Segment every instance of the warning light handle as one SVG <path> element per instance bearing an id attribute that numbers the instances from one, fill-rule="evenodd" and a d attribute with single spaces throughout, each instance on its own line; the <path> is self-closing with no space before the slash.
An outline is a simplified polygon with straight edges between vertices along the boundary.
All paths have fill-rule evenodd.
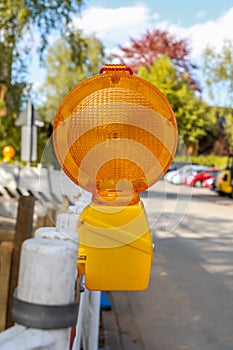
<path id="1" fill-rule="evenodd" d="M 132 75 L 133 73 L 133 71 L 131 67 L 125 65 L 117 64 L 106 64 L 105 66 L 100 69 L 99 73 L 101 74 L 105 72 L 106 71 L 122 71 L 122 70 L 126 71 L 130 74 Z"/>

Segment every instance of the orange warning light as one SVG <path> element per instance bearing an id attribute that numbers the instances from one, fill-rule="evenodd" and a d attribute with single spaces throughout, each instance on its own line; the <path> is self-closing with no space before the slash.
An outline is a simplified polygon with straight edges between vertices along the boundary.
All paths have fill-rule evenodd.
<path id="1" fill-rule="evenodd" d="M 11 160 L 15 155 L 15 150 L 13 146 L 9 145 L 7 146 L 5 146 L 2 151 L 2 154 L 4 158 L 3 159 L 4 162 L 10 162 Z"/>
<path id="2" fill-rule="evenodd" d="M 72 181 L 93 194 L 93 203 L 112 205 L 124 205 L 137 203 L 139 199 L 139 193 L 144 191 L 161 178 L 171 164 L 175 153 L 177 141 L 177 125 L 172 109 L 164 96 L 155 86 L 143 79 L 134 75 L 131 68 L 123 65 L 107 65 L 100 70 L 100 74 L 87 79 L 73 88 L 64 99 L 58 110 L 54 123 L 53 141 L 56 154 L 62 168 Z"/>
<path id="3" fill-rule="evenodd" d="M 123 65 L 107 65 L 101 69 L 99 74 L 83 81 L 71 90 L 60 105 L 54 123 L 53 142 L 56 155 L 65 173 L 77 184 L 86 190 L 92 193 L 92 203 L 85 208 L 79 218 L 78 231 L 79 236 L 78 265 L 79 274 L 84 275 L 87 288 L 91 290 L 144 290 L 148 287 L 153 251 L 152 238 L 143 203 L 139 198 L 140 192 L 144 191 L 161 178 L 172 162 L 177 142 L 177 125 L 172 109 L 163 94 L 155 87 L 145 80 L 134 75 L 131 68 Z"/>

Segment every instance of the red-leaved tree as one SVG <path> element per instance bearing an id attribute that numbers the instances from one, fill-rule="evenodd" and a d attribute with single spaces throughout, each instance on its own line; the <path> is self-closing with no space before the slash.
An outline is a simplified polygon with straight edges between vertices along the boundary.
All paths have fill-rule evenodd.
<path id="1" fill-rule="evenodd" d="M 136 73 L 141 65 L 149 69 L 150 65 L 154 64 L 157 58 L 166 54 L 171 59 L 173 64 L 177 67 L 180 75 L 187 74 L 190 84 L 193 86 L 194 90 L 201 91 L 198 83 L 194 77 L 194 70 L 198 67 L 191 62 L 189 57 L 190 51 L 187 40 L 183 39 L 177 39 L 171 34 L 164 30 L 156 29 L 149 32 L 149 30 L 139 39 L 130 38 L 130 46 L 125 46 L 119 45 L 120 53 L 113 56 L 119 59 L 122 64 L 126 64 L 131 66 Z"/>

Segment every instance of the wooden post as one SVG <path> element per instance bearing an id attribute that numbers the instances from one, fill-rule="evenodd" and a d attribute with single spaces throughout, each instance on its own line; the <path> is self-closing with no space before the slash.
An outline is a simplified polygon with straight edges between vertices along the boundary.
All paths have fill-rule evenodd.
<path id="1" fill-rule="evenodd" d="M 12 256 L 13 246 L 13 242 L 5 241 L 7 242 L 4 242 L 0 243 L 0 295 L 0 332 L 4 330 L 6 327 L 7 308 L 8 296 L 9 285 L 10 279 L 10 275 Z"/>
<path id="2" fill-rule="evenodd" d="M 18 209 L 16 225 L 15 233 L 13 254 L 12 259 L 11 274 L 9 290 L 9 294 L 7 312 L 7 319 L 6 326 L 7 328 L 13 325 L 11 314 L 13 293 L 17 285 L 18 277 L 19 265 L 21 245 L 22 245 L 23 241 L 31 237 L 32 233 L 33 221 L 34 206 L 35 200 L 33 196 L 20 196 L 18 204 Z"/>
<path id="3" fill-rule="evenodd" d="M 55 226 L 56 218 L 56 209 L 51 207 L 52 208 L 47 208 L 47 211 L 45 219 L 45 226 L 48 227 Z"/>

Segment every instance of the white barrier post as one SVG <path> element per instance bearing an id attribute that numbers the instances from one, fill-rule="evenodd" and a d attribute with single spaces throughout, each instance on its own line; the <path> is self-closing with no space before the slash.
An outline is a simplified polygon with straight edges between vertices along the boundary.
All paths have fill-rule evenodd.
<path id="1" fill-rule="evenodd" d="M 35 233 L 35 238 L 25 241 L 22 247 L 21 256 L 18 287 L 15 300 L 17 308 L 14 311 L 15 316 L 14 318 L 19 324 L 5 331 L 0 334 L 0 350 L 60 350 L 69 349 L 70 335 L 70 327 L 65 327 L 61 328 L 64 320 L 69 323 L 69 319 L 70 311 L 67 312 L 67 306 L 72 305 L 75 296 L 74 289 L 76 275 L 77 257 L 79 238 L 77 231 L 78 229 L 78 217 L 83 208 L 83 203 L 79 206 L 70 207 L 67 213 L 60 214 L 57 219 L 57 228 L 53 227 L 39 228 Z M 77 350 L 83 345 L 85 349 L 92 350 L 98 350 L 98 344 L 100 303 L 100 292 L 96 292 L 85 289 L 81 294 L 78 318 L 77 330 L 72 349 Z M 57 306 L 63 308 L 62 315 L 59 322 L 59 310 L 55 317 L 52 309 Z M 55 321 L 55 327 L 60 329 L 52 329 Z"/>
<path id="2" fill-rule="evenodd" d="M 100 291 L 90 291 L 85 288 L 84 289 L 80 296 L 79 307 L 78 319 L 76 327 L 76 334 L 73 345 L 72 350 L 78 350 L 82 347 L 89 350 L 97 350 L 98 348 L 99 325 L 100 307 Z M 78 219 L 83 209 L 87 204 L 85 201 L 80 200 L 77 201 L 75 206 L 70 206 L 67 213 L 60 214 L 57 218 L 57 229 L 61 234 L 65 238 L 70 231 L 70 237 L 73 241 L 77 240 L 78 223 Z M 76 233 L 76 235 L 74 234 L 71 235 L 72 231 Z M 83 281 L 85 286 L 85 278 Z"/>
<path id="3" fill-rule="evenodd" d="M 90 292 L 90 303 L 91 307 L 89 331 L 92 336 L 88 338 L 88 349 L 90 349 L 97 350 L 98 348 L 99 326 L 100 312 L 100 291 L 94 291 Z"/>
<path id="4" fill-rule="evenodd" d="M 13 317 L 15 322 L 24 326 L 17 325 L 0 334 L 0 350 L 20 350 L 43 349 L 60 350 L 69 349 L 71 323 L 76 323 L 69 318 L 76 318 L 77 305 L 74 304 L 75 294 L 76 266 L 77 260 L 77 251 L 78 245 L 68 240 L 38 238 L 34 238 L 25 241 L 22 246 L 21 255 L 18 286 L 14 302 L 13 313 Z M 46 228 L 43 229 L 45 234 Z"/>

